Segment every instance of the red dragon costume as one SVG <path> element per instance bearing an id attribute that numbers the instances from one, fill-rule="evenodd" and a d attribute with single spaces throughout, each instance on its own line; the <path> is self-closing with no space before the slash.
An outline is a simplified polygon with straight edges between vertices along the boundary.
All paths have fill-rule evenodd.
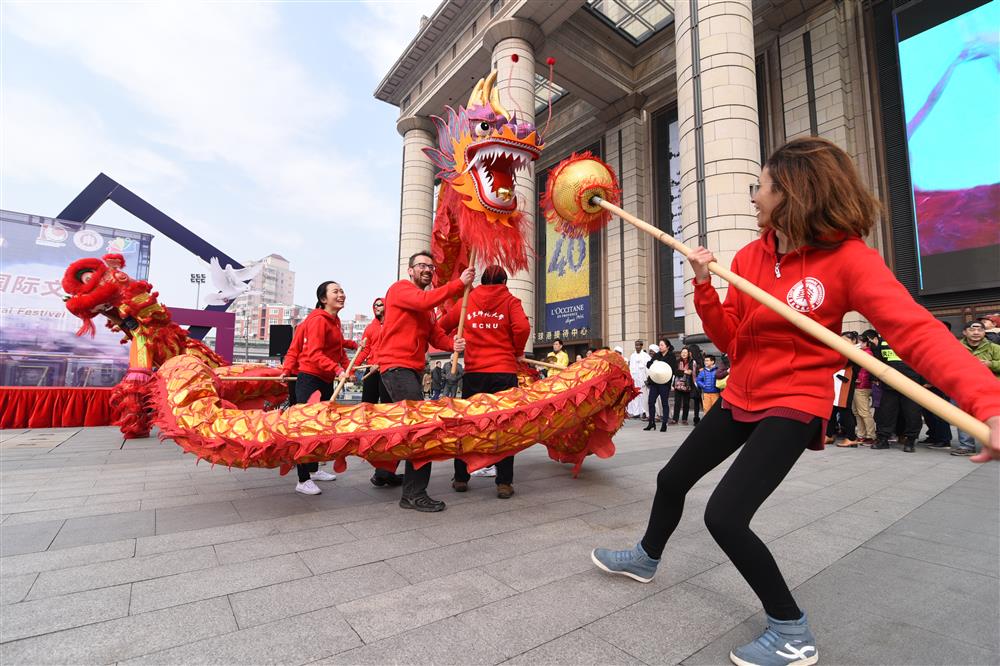
<path id="1" fill-rule="evenodd" d="M 624 408 L 636 392 L 624 358 L 614 352 L 599 352 L 541 380 L 533 371 L 520 373 L 520 386 L 495 394 L 481 394 L 468 399 L 349 405 L 316 401 L 279 410 L 249 409 L 224 396 L 214 360 L 198 353 L 178 353 L 162 362 L 154 377 L 154 423 L 186 451 L 211 462 L 240 467 L 280 467 L 283 473 L 298 463 L 333 460 L 338 471 L 345 469 L 347 456 L 358 456 L 378 466 L 394 469 L 399 460 L 410 459 L 417 467 L 431 461 L 460 457 L 474 471 L 538 442 L 545 445 L 553 459 L 574 464 L 574 474 L 588 454 L 606 457 L 615 453 L 611 438 L 624 421 Z M 515 174 L 539 157 L 542 141 L 532 124 L 518 121 L 501 106 L 495 71 L 476 85 L 467 108 L 447 109 L 446 118 L 434 118 L 439 134 L 437 148 L 425 151 L 440 170 L 441 186 L 432 242 L 438 282 L 446 282 L 467 266 L 470 249 L 485 263 L 499 263 L 512 272 L 528 267 L 528 256 L 517 199 Z M 102 312 L 100 303 L 96 311 L 90 304 L 82 312 Z M 130 302 L 123 295 L 116 304 Z M 127 309 L 118 315 L 136 314 Z"/>

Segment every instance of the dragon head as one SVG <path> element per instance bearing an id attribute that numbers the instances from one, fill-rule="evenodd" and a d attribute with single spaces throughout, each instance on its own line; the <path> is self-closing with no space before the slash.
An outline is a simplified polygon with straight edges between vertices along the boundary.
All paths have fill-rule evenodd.
<path id="1" fill-rule="evenodd" d="M 446 106 L 446 118 L 431 116 L 438 130 L 438 147 L 423 150 L 439 169 L 437 176 L 448 183 L 462 198 L 464 205 L 472 211 L 484 214 L 488 222 L 506 224 L 517 210 L 516 175 L 540 156 L 543 142 L 533 124 L 519 121 L 501 105 L 497 84 L 497 70 L 493 70 L 487 78 L 478 80 L 467 105 L 456 110 Z"/>
<path id="2" fill-rule="evenodd" d="M 82 258 L 74 262 L 66 269 L 62 281 L 63 290 L 69 295 L 66 301 L 66 308 L 84 322 L 76 335 L 90 333 L 93 337 L 95 330 L 92 320 L 96 315 L 112 312 L 127 299 L 125 292 L 127 287 L 134 282 L 122 269 L 126 262 L 121 254 L 109 254 L 100 259 L 93 257 Z"/>

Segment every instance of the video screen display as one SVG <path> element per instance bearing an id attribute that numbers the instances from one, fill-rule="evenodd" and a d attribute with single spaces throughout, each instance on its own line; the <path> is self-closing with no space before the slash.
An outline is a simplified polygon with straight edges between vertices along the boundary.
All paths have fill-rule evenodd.
<path id="1" fill-rule="evenodd" d="M 921 292 L 930 294 L 1000 286 L 1000 40 L 1000 0 L 957 0 L 946 2 L 923 0 L 900 9 L 894 14 L 917 239 Z"/>

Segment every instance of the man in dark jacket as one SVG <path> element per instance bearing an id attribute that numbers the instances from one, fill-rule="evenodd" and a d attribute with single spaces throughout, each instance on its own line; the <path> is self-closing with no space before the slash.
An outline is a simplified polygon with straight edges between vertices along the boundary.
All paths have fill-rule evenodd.
<path id="1" fill-rule="evenodd" d="M 916 442 L 922 425 L 920 406 L 908 397 L 889 385 L 883 383 L 881 400 L 875 414 L 876 426 L 876 442 L 872 445 L 872 449 L 891 449 L 888 439 L 896 430 L 897 421 L 901 412 L 903 424 L 903 433 L 900 439 L 904 452 L 914 452 Z M 926 383 L 922 377 L 902 360 L 885 340 L 880 338 L 876 356 L 908 378 L 922 385 Z"/>
<path id="2" fill-rule="evenodd" d="M 440 361 L 436 361 L 431 373 L 432 377 L 431 392 L 431 399 L 436 400 L 441 397 L 444 386 L 444 373 Z"/>

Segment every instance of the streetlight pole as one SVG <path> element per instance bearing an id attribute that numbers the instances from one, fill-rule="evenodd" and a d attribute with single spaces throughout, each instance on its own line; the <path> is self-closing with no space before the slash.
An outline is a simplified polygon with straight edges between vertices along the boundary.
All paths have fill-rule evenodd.
<path id="1" fill-rule="evenodd" d="M 206 282 L 206 274 L 202 273 L 190 273 L 190 282 L 196 284 L 196 309 L 200 309 L 200 286 Z"/>

